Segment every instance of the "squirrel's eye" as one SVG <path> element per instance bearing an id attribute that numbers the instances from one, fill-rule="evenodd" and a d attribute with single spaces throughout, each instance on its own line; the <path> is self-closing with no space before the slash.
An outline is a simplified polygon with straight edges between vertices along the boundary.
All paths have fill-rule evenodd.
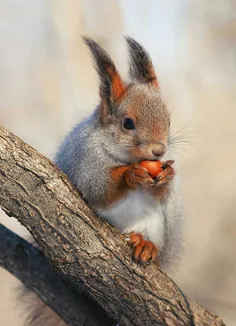
<path id="1" fill-rule="evenodd" d="M 131 130 L 134 130 L 135 128 L 135 126 L 133 120 L 130 118 L 126 118 L 125 117 L 124 122 L 123 124 L 124 128 Z"/>

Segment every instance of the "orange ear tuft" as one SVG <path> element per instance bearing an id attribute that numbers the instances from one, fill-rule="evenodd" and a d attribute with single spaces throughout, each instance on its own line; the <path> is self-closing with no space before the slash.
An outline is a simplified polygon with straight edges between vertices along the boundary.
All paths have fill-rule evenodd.
<path id="1" fill-rule="evenodd" d="M 156 75 L 155 71 L 152 65 L 151 67 L 150 65 L 149 70 L 149 74 L 148 83 L 149 83 L 156 87 L 159 87 L 159 85 Z"/>
<path id="2" fill-rule="evenodd" d="M 122 96 L 126 89 L 126 87 L 120 76 L 117 71 L 112 69 L 109 66 L 108 70 L 109 76 L 110 74 L 111 92 L 111 96 L 112 96 L 114 101 L 116 101 Z"/>
<path id="3" fill-rule="evenodd" d="M 100 104 L 101 111 L 101 115 L 104 121 L 111 116 L 112 116 L 116 107 L 116 102 L 122 95 L 126 91 L 126 86 L 117 71 L 114 63 L 107 52 L 99 45 L 94 41 L 89 38 L 84 38 L 84 42 L 86 43 L 90 50 L 93 56 L 95 62 L 95 66 L 100 78 L 100 88 L 101 106 Z"/>

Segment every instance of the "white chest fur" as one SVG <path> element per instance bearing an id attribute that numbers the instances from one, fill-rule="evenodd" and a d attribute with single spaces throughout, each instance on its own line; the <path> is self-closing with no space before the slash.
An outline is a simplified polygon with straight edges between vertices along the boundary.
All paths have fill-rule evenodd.
<path id="1" fill-rule="evenodd" d="M 120 230 L 123 233 L 127 233 L 133 231 L 140 233 L 146 238 L 154 243 L 161 249 L 164 239 L 164 213 L 163 206 L 150 194 L 144 190 L 137 190 L 135 191 L 131 191 L 126 198 L 119 201 L 111 208 L 105 211 L 104 210 L 96 212 L 102 217 Z"/>

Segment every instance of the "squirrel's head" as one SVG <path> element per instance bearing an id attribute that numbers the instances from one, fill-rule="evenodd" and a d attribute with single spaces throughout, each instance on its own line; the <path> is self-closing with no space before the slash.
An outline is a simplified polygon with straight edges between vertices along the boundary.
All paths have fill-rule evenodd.
<path id="1" fill-rule="evenodd" d="M 106 141 L 104 143 L 104 147 L 109 146 L 109 153 L 119 160 L 128 163 L 144 160 L 158 160 L 166 153 L 170 124 L 170 114 L 162 100 L 160 94 L 158 82 L 152 62 L 148 53 L 141 45 L 131 38 L 126 38 L 130 56 L 130 69 L 131 83 L 125 83 L 119 75 L 113 62 L 107 52 L 91 39 L 84 38 L 85 43 L 88 45 L 96 63 L 96 68 L 100 77 L 100 95 L 101 101 L 98 109 L 100 121 Z"/>

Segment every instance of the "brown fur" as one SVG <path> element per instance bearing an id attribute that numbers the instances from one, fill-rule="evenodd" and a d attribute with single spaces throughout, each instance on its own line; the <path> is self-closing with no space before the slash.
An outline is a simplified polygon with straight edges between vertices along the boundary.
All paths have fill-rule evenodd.
<path id="1" fill-rule="evenodd" d="M 106 197 L 104 199 L 102 207 L 105 208 L 109 208 L 113 204 L 123 198 L 127 193 L 127 192 L 140 187 L 148 187 L 147 192 L 148 191 L 158 198 L 160 199 L 164 198 L 168 195 L 169 189 L 168 183 L 171 181 L 174 176 L 174 169 L 170 166 L 165 170 L 158 175 L 159 179 L 155 187 L 155 180 L 149 174 L 147 170 L 137 163 L 135 163 L 129 166 L 122 166 L 111 170 L 111 177 L 112 185 L 109 190 Z M 153 187 L 149 187 L 153 183 Z"/>

